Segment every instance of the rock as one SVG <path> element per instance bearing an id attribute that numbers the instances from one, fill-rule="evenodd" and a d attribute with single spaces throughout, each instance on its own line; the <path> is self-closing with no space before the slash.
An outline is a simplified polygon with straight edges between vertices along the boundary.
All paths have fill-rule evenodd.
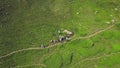
<path id="1" fill-rule="evenodd" d="M 95 11 L 95 14 L 99 13 L 97 12 L 99 11 Z"/>
<path id="2" fill-rule="evenodd" d="M 107 22 L 105 23 L 110 24 L 112 22 Z"/>
<path id="3" fill-rule="evenodd" d="M 119 8 L 115 8 L 115 11 L 119 10 L 117 9 Z"/>
<path id="4" fill-rule="evenodd" d="M 69 35 L 73 35 L 73 32 L 67 31 L 69 30 L 64 30 L 63 32 Z"/>
<path id="5" fill-rule="evenodd" d="M 113 23 L 116 21 L 114 19 L 110 21 Z"/>
<path id="6" fill-rule="evenodd" d="M 79 12 L 75 13 L 78 14 L 79 14 Z"/>
<path id="7" fill-rule="evenodd" d="M 112 17 L 114 15 L 109 15 Z"/>

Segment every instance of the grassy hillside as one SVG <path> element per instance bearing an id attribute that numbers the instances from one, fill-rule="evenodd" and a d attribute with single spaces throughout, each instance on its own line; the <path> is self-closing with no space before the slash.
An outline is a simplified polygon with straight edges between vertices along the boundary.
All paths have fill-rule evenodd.
<path id="1" fill-rule="evenodd" d="M 71 38 L 73 39 L 75 38 L 87 36 L 112 25 L 113 24 L 115 24 L 115 26 L 109 30 L 107 30 L 101 33 L 89 38 L 83 39 L 79 39 L 65 43 L 59 45 L 48 49 L 24 51 L 16 53 L 7 57 L 3 58 L 0 59 L 0 68 L 119 68 L 120 66 L 119 56 L 120 56 L 119 52 L 120 50 L 120 41 L 119 43 L 120 37 L 120 3 L 119 5 L 120 0 L 67 0 L 14 0 L 16 1 L 10 0 L 0 0 L 0 56 L 2 56 L 17 50 L 28 48 L 36 47 L 40 47 L 42 43 L 43 44 L 47 46 L 48 46 L 49 43 L 51 39 L 57 39 L 59 36 L 58 31 L 60 30 L 64 30 L 66 29 L 71 31 L 74 32 L 74 36 Z M 114 22 L 112 24 L 112 21 L 116 21 Z M 101 58 L 96 58 L 99 57 Z"/>

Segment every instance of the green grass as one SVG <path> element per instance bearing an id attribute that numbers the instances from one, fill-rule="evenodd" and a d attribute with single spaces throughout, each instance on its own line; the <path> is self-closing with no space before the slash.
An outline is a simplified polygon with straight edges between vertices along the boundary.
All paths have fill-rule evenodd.
<path id="1" fill-rule="evenodd" d="M 97 35 L 91 38 L 87 39 L 82 39 L 71 41 L 67 43 L 48 49 L 42 50 L 36 50 L 20 52 L 7 57 L 2 59 L 0 59 L 0 68 L 7 68 L 25 65 L 29 65 L 39 63 L 44 64 L 49 68 L 69 68 L 73 66 L 77 63 L 85 59 L 86 58 L 91 58 L 94 56 L 100 56 L 104 54 L 109 54 L 119 52 L 120 48 L 120 41 L 119 43 L 120 37 L 120 28 L 119 24 L 120 18 L 120 3 L 119 5 L 120 0 L 112 0 L 114 1 L 106 0 L 103 1 L 99 0 L 47 0 L 14 0 L 16 1 L 10 0 L 0 0 L 0 55 L 4 55 L 13 51 L 25 48 L 34 47 L 40 47 L 41 44 L 46 44 L 44 45 L 48 46 L 50 40 L 53 39 L 57 39 L 59 35 L 58 34 L 58 30 L 62 30 L 66 29 L 71 31 L 74 32 L 74 37 L 85 36 L 89 35 L 101 29 L 103 29 L 111 25 L 112 24 L 108 24 L 105 22 L 112 22 L 110 21 L 114 19 L 116 20 L 115 25 L 115 27 L 111 29 Z M 100 59 L 89 61 L 84 62 L 81 64 L 74 67 L 72 68 L 79 68 L 79 66 L 84 66 L 81 68 L 107 68 L 109 67 L 114 68 L 118 68 L 120 63 L 118 59 L 119 55 L 120 54 L 116 54 L 115 56 L 106 57 L 106 60 L 98 61 L 102 59 Z M 41 66 L 29 66 L 27 67 L 22 67 L 25 68 L 41 68 Z M 98 64 L 98 67 L 94 67 L 94 64 Z M 116 11 L 115 8 L 119 8 Z M 57 34 L 54 37 L 53 34 Z"/>

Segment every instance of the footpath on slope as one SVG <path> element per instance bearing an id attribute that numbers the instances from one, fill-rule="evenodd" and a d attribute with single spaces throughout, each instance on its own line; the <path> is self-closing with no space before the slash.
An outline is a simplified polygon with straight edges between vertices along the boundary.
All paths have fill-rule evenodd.
<path id="1" fill-rule="evenodd" d="M 117 53 L 105 54 L 101 56 L 97 56 L 99 57 L 94 56 L 93 58 L 86 58 L 77 63 L 73 66 L 70 68 L 73 68 L 79 64 L 85 62 L 85 61 L 96 60 L 102 58 L 111 56 L 116 54 L 120 54 L 120 52 L 115 52 Z"/>
<path id="2" fill-rule="evenodd" d="M 10 56 L 13 54 L 24 51 L 35 50 L 43 50 L 44 49 L 51 48 L 60 44 L 62 43 L 56 43 L 58 44 L 51 45 L 45 48 L 36 47 L 32 48 L 29 48 L 17 50 L 2 56 L 0 56 L 0 59 L 3 58 Z M 89 35 L 88 36 L 75 38 L 70 41 L 73 41 L 79 39 L 85 39 L 90 38 L 100 33 L 110 29 L 114 26 L 114 24 L 106 28 L 101 30 Z"/>
<path id="3" fill-rule="evenodd" d="M 77 63 L 73 66 L 70 68 L 75 68 L 75 66 L 80 65 L 78 64 L 82 63 L 86 61 L 95 60 L 102 58 L 108 57 L 116 54 L 120 54 L 120 52 L 115 52 L 117 53 L 105 54 L 101 56 L 97 56 L 99 57 L 94 56 L 93 58 L 86 58 Z M 31 65 L 26 65 L 14 67 L 15 68 L 21 68 L 31 66 L 41 66 L 46 68 L 46 65 L 42 64 L 35 64 Z M 81 68 L 82 68 L 82 67 L 81 66 Z"/>
<path id="4" fill-rule="evenodd" d="M 46 65 L 42 64 L 32 64 L 30 65 L 26 65 L 14 67 L 12 68 L 20 68 L 32 66 L 41 66 L 45 68 L 46 68 Z"/>

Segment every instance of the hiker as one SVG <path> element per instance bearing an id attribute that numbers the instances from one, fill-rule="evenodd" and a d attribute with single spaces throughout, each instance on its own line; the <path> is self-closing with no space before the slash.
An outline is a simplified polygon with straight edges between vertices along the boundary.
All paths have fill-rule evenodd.
<path id="1" fill-rule="evenodd" d="M 68 36 L 65 37 L 66 41 L 70 41 L 70 37 Z"/>
<path id="2" fill-rule="evenodd" d="M 44 49 L 45 47 L 45 45 L 41 45 L 41 48 Z"/>
<path id="3" fill-rule="evenodd" d="M 55 44 L 56 42 L 56 40 L 50 40 L 50 42 L 51 44 Z"/>
<path id="4" fill-rule="evenodd" d="M 60 42 L 62 42 L 67 39 L 63 36 L 60 36 L 58 40 Z"/>

